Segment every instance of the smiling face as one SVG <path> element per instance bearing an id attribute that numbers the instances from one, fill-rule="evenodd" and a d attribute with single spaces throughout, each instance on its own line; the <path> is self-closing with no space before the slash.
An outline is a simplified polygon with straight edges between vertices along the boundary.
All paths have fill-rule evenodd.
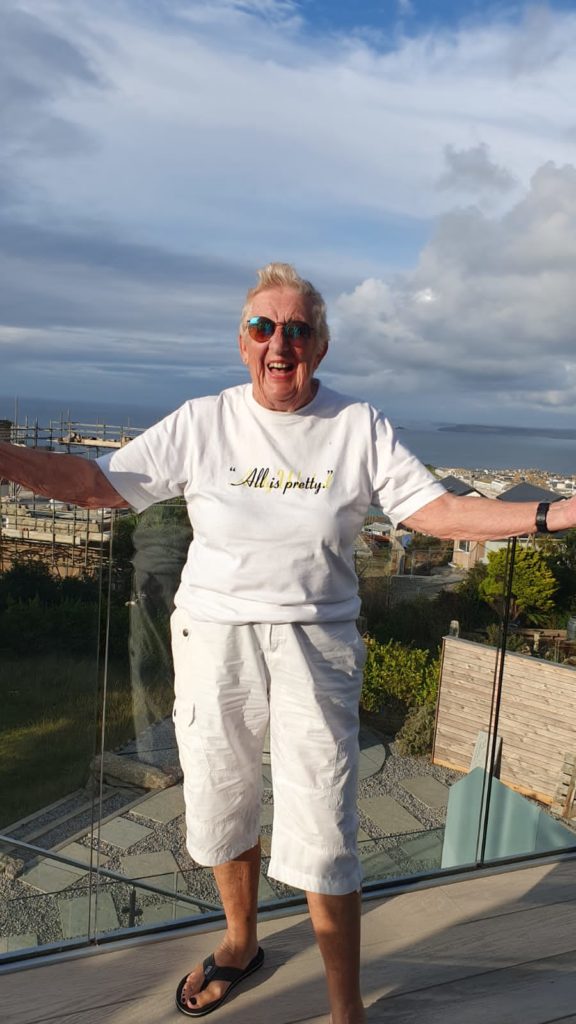
<path id="1" fill-rule="evenodd" d="M 317 389 L 312 375 L 326 353 L 327 347 L 320 345 L 314 331 L 308 340 L 300 344 L 284 339 L 281 327 L 277 327 L 273 335 L 268 341 L 260 342 L 251 339 L 244 326 L 238 339 L 242 360 L 248 367 L 252 381 L 254 399 L 266 409 L 283 412 L 293 412 L 311 401 Z M 312 313 L 310 301 L 295 289 L 285 287 L 262 290 L 254 296 L 246 317 L 263 316 L 281 324 L 291 321 L 303 321 L 312 325 Z"/>

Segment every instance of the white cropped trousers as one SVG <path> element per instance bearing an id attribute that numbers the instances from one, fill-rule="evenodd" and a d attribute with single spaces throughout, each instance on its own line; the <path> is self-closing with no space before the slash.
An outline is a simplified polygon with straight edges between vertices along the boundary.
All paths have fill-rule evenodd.
<path id="1" fill-rule="evenodd" d="M 270 720 L 274 816 L 269 875 L 287 885 L 318 893 L 344 894 L 360 888 L 362 875 L 357 853 L 358 707 L 366 649 L 354 623 L 229 625 L 192 620 L 184 610 L 178 608 L 171 617 L 175 673 L 174 721 L 184 780 L 188 852 L 197 863 L 213 866 L 228 862 L 258 842 L 262 785 L 261 764 L 264 737 Z"/>

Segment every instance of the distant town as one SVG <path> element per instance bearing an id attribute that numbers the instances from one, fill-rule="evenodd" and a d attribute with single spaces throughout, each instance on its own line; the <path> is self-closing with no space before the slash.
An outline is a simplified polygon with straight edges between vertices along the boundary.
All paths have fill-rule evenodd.
<path id="1" fill-rule="evenodd" d="M 434 467 L 435 474 L 441 479 L 454 476 L 486 497 L 496 497 L 513 486 L 520 483 L 528 483 L 554 492 L 563 497 L 572 497 L 576 492 L 576 475 L 568 476 L 560 475 L 539 469 L 494 469 L 478 468 L 474 469 L 458 467 Z"/>

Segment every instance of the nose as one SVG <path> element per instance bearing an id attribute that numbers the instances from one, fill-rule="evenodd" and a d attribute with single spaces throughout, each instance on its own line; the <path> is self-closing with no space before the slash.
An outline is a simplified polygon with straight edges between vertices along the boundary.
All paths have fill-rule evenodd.
<path id="1" fill-rule="evenodd" d="M 289 343 L 285 337 L 283 330 L 283 323 L 277 323 L 273 334 L 270 338 L 268 344 L 268 348 L 272 347 L 276 351 L 281 351 L 289 347 Z"/>

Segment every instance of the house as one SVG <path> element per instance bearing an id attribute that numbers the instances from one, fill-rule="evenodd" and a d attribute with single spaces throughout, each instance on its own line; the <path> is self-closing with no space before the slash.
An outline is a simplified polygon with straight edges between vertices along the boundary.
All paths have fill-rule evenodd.
<path id="1" fill-rule="evenodd" d="M 484 542 L 480 541 L 460 540 L 455 540 L 454 545 L 451 564 L 456 567 L 468 570 L 484 557 L 485 549 Z M 462 497 L 482 497 L 481 492 L 471 485 L 452 475 L 448 475 L 440 481 L 448 492 Z"/>

